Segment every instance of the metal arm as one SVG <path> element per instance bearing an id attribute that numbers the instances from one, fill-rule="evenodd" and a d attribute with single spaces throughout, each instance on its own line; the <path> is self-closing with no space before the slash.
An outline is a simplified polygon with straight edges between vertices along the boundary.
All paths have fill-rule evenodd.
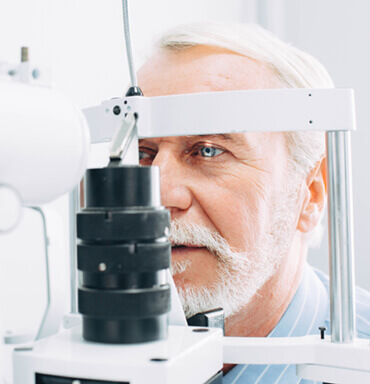
<path id="1" fill-rule="evenodd" d="M 93 142 L 103 141 L 107 134 L 113 134 L 121 117 L 112 113 L 115 106 L 122 108 L 123 115 L 128 112 L 135 113 L 140 117 L 136 125 L 139 138 L 244 132 L 293 131 L 327 131 L 328 178 L 329 192 L 331 290 L 332 340 L 336 342 L 349 342 L 353 340 L 355 332 L 353 257 L 353 235 L 349 135 L 355 128 L 354 91 L 342 89 L 309 90 L 305 89 L 290 89 L 288 90 L 253 90 L 166 96 L 148 98 L 138 97 L 109 100 L 103 102 L 101 106 L 84 110 L 89 123 Z M 104 125 L 104 138 L 101 134 Z"/>

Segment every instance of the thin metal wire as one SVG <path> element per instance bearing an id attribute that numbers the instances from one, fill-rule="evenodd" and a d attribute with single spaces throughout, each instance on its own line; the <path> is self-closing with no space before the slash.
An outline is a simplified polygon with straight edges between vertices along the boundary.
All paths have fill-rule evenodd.
<path id="1" fill-rule="evenodd" d="M 129 22 L 129 17 L 127 0 L 122 0 L 123 20 L 124 32 L 126 49 L 128 62 L 131 81 L 131 86 L 136 87 L 138 86 L 133 57 L 131 39 L 130 27 Z"/>
<path id="2" fill-rule="evenodd" d="M 49 251 L 49 240 L 47 232 L 46 220 L 45 215 L 43 211 L 40 207 L 29 207 L 33 210 L 40 214 L 42 221 L 43 230 L 44 244 L 45 263 L 46 275 L 46 306 L 41 323 L 38 330 L 35 340 L 36 341 L 42 338 L 44 330 L 47 325 L 47 319 L 51 306 L 51 301 L 50 278 L 50 274 Z"/>

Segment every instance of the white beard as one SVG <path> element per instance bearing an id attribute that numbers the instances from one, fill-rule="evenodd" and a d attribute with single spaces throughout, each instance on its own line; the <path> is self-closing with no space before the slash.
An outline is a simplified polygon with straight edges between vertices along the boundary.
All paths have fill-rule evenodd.
<path id="1" fill-rule="evenodd" d="M 213 284 L 208 287 L 203 286 L 199 287 L 188 285 L 184 287 L 177 287 L 186 317 L 188 318 L 198 313 L 222 307 L 226 318 L 230 317 L 246 306 L 264 285 L 275 273 L 288 251 L 292 238 L 292 224 L 295 219 L 294 209 L 296 198 L 291 195 L 281 200 L 272 208 L 274 213 L 271 228 L 267 232 L 260 248 L 249 252 L 234 252 L 225 239 L 216 231 L 194 224 L 190 224 L 181 219 L 174 219 L 171 223 L 171 233 L 170 240 L 175 243 L 180 244 L 186 243 L 205 247 L 218 258 L 218 266 L 216 272 L 216 278 Z M 171 271 L 173 275 L 183 272 L 191 266 L 191 260 L 183 260 L 181 261 L 173 261 Z"/>

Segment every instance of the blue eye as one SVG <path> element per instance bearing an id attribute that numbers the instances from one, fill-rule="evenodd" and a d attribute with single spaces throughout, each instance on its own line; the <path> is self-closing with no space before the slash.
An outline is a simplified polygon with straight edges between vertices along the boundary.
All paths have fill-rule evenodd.
<path id="1" fill-rule="evenodd" d="M 147 159 L 149 156 L 149 154 L 144 151 L 140 150 L 139 151 L 139 160 Z"/>
<path id="2" fill-rule="evenodd" d="M 206 146 L 200 148 L 200 152 L 201 156 L 206 157 L 214 157 L 219 155 L 223 153 L 225 151 L 218 148 Z"/>

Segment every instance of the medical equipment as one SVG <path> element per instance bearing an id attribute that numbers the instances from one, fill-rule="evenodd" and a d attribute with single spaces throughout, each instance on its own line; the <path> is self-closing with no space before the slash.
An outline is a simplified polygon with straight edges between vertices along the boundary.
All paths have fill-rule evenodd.
<path id="1" fill-rule="evenodd" d="M 23 204 L 29 206 L 46 203 L 51 201 L 74 188 L 81 179 L 86 168 L 90 143 L 89 130 L 84 116 L 72 102 L 62 94 L 54 90 L 44 87 L 8 82 L 2 82 L 0 89 L 0 116 L 2 127 L 0 131 L 0 165 L 1 183 L 12 187 L 18 193 Z"/>
<path id="2" fill-rule="evenodd" d="M 49 81 L 50 74 L 47 68 L 34 67 L 28 60 L 28 47 L 22 47 L 21 54 L 21 63 L 17 65 L 0 64 L 0 79 L 1 83 L 0 92 L 0 119 L 1 123 L 0 138 L 0 188 L 2 195 L 0 202 L 0 233 L 12 229 L 20 216 L 21 206 L 30 206 L 47 203 L 69 191 L 80 181 L 86 169 L 90 143 L 89 129 L 84 116 L 78 108 L 64 95 L 46 86 Z"/>
<path id="3" fill-rule="evenodd" d="M 160 340 L 167 338 L 167 314 L 170 309 L 170 287 L 162 276 L 164 271 L 170 267 L 171 243 L 165 238 L 169 235 L 170 221 L 169 211 L 160 206 L 159 171 L 157 167 L 120 166 L 88 170 L 85 177 L 86 193 L 86 206 L 77 216 L 77 235 L 80 240 L 78 247 L 78 268 L 82 273 L 82 283 L 78 292 L 79 311 L 83 319 L 83 336 L 85 340 L 117 344 L 136 343 Z"/>
<path id="4" fill-rule="evenodd" d="M 219 383 L 222 363 L 278 364 L 297 364 L 298 375 L 303 378 L 334 383 L 362 383 L 370 381 L 370 347 L 368 341 L 355 339 L 353 288 L 354 284 L 353 273 L 351 186 L 349 132 L 355 129 L 355 120 L 353 94 L 350 90 L 321 90 L 291 89 L 276 90 L 238 91 L 167 96 L 148 98 L 136 95 L 102 102 L 101 106 L 89 108 L 85 113 L 91 132 L 92 142 L 108 141 L 123 126 L 126 114 L 138 115 L 136 126 L 127 137 L 123 131 L 120 142 L 129 144 L 114 146 L 121 157 L 124 151 L 137 152 L 137 138 L 243 132 L 318 130 L 327 132 L 330 233 L 332 329 L 331 338 L 320 339 L 320 335 L 286 339 L 272 338 L 222 338 L 221 330 L 170 326 L 167 338 L 150 343 L 127 345 L 106 345 L 83 340 L 80 327 L 75 327 L 29 345 L 16 348 L 14 352 L 14 384 L 49 383 L 132 383 Z M 107 185 L 100 196 L 98 177 L 99 171 L 115 180 L 118 171 L 128 175 L 135 167 L 113 167 L 90 171 L 88 208 L 109 207 L 107 200 L 111 186 Z M 100 253 L 91 268 L 93 284 L 103 285 L 111 268 L 116 268 L 112 260 L 105 260 Z M 112 210 L 102 210 L 99 217 L 103 220 L 112 221 Z M 104 341 L 109 337 L 109 320 L 105 318 L 107 335 L 103 333 Z M 153 238 L 164 239 L 166 235 L 165 225 L 161 233 Z M 131 191 L 122 184 L 124 196 L 130 196 Z M 136 197 L 136 193 L 126 206 L 130 210 Z M 153 197 L 153 203 L 147 206 L 159 207 L 159 201 Z M 102 240 L 101 233 L 86 240 Z M 154 285 L 158 286 L 162 278 L 156 275 Z M 118 201 L 118 208 L 125 208 L 125 202 Z M 83 273 L 89 273 L 86 266 L 82 266 Z M 97 340 L 93 331 L 93 338 L 84 336 L 89 340 Z M 164 240 L 154 242 L 163 246 Z M 260 112 L 270 110 L 269 114 Z"/>

